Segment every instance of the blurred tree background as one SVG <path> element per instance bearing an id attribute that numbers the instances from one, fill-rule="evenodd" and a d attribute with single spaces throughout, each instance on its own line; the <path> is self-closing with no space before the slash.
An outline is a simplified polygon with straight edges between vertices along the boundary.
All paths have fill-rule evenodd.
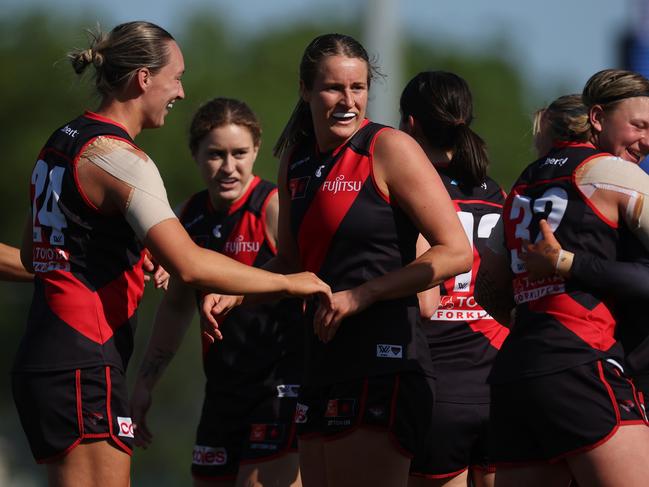
<path id="1" fill-rule="evenodd" d="M 187 99 L 176 104 L 162 129 L 144 132 L 136 140 L 159 165 L 173 206 L 202 187 L 187 148 L 186 137 L 191 115 L 202 102 L 219 95 L 243 99 L 257 112 L 263 124 L 263 141 L 255 173 L 275 181 L 277 164 L 270 152 L 297 99 L 298 65 L 303 49 L 315 35 L 336 30 L 362 38 L 359 26 L 315 22 L 271 30 L 246 38 L 228 30 L 227 17 L 198 13 L 173 32 L 185 54 L 186 73 L 183 79 Z M 0 63 L 5 67 L 0 86 L 5 102 L 0 114 L 0 138 L 4 153 L 0 183 L 0 204 L 8 210 L 2 212 L 1 241 L 19 247 L 23 224 L 28 213 L 28 182 L 36 154 L 53 129 L 87 109 L 96 109 L 97 101 L 90 82 L 78 81 L 64 55 L 71 47 L 87 47 L 84 29 L 95 26 L 97 16 L 89 11 L 78 18 L 58 17 L 46 11 L 38 11 L 0 21 Z M 465 54 L 438 44 L 433 45 L 412 39 L 404 39 L 404 81 L 423 69 L 451 70 L 466 78 L 473 91 L 476 117 L 474 128 L 486 140 L 492 161 L 491 174 L 507 189 L 523 165 L 531 160 L 530 113 L 538 102 L 513 66 L 504 61 L 503 48 L 497 41 L 489 52 L 478 55 Z M 133 461 L 133 485 L 189 485 L 189 468 L 196 424 L 201 406 L 203 382 L 197 326 L 193 327 L 155 392 L 149 423 L 156 436 L 148 451 L 136 450 Z M 9 370 L 24 327 L 32 285 L 0 283 L 0 347 L 0 416 L 0 485 L 45 485 L 45 469 L 35 468 L 11 399 Z M 140 326 L 136 338 L 136 350 L 129 369 L 131 384 L 137 370 L 161 293 L 147 288 L 140 314 Z"/>

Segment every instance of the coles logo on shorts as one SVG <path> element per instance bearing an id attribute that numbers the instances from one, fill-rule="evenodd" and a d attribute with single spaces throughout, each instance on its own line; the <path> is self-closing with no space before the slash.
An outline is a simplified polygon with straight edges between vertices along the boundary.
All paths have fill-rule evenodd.
<path id="1" fill-rule="evenodd" d="M 307 412 L 309 408 L 307 405 L 300 403 L 296 403 L 295 419 L 294 420 L 295 423 L 306 423 L 307 421 Z"/>
<path id="2" fill-rule="evenodd" d="M 381 344 L 377 344 L 376 349 L 376 356 L 380 358 L 401 358 L 403 357 L 402 353 L 403 347 L 399 345 Z"/>
<path id="3" fill-rule="evenodd" d="M 219 466 L 227 464 L 227 452 L 225 448 L 221 447 L 214 447 L 194 445 L 192 463 L 196 465 L 207 466 Z"/>
<path id="4" fill-rule="evenodd" d="M 336 417 L 350 417 L 354 416 L 355 408 L 355 399 L 331 399 L 327 401 L 327 406 L 325 411 L 324 416 L 329 418 Z"/>
<path id="5" fill-rule="evenodd" d="M 118 430 L 119 428 L 118 436 L 132 438 L 134 438 L 134 426 L 130 417 L 121 417 L 117 416 Z"/>

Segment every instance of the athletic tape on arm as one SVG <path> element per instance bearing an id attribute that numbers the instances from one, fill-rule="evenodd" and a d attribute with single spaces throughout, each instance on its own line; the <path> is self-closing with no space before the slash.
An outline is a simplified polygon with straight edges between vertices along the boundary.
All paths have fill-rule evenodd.
<path id="1" fill-rule="evenodd" d="M 613 191 L 629 196 L 625 212 L 621 216 L 629 228 L 642 242 L 645 248 L 649 250 L 649 174 L 645 173 L 638 165 L 615 157 L 609 156 L 598 158 L 587 164 L 582 172 L 577 176 L 577 183 L 587 196 L 597 189 Z"/>
<path id="2" fill-rule="evenodd" d="M 83 155 L 87 160 L 133 188 L 126 209 L 125 218 L 138 237 L 143 241 L 149 229 L 164 220 L 176 217 L 168 201 L 166 191 L 158 169 L 152 159 L 145 153 L 123 141 L 106 137 L 98 137 L 88 148 Z"/>

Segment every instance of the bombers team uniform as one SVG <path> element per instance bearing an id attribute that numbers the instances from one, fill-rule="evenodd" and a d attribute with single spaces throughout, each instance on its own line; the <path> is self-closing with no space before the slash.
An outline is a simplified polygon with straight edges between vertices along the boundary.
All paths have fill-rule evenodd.
<path id="1" fill-rule="evenodd" d="M 473 247 L 474 256 L 472 270 L 445 281 L 440 287 L 440 304 L 432 316 L 422 324 L 427 337 L 436 377 L 435 406 L 432 411 L 433 433 L 433 444 L 430 457 L 420 458 L 416 454 L 410 474 L 430 478 L 443 478 L 457 475 L 469 467 L 488 469 L 487 440 L 489 413 L 489 387 L 487 379 L 495 356 L 509 332 L 478 305 L 473 296 L 475 280 L 487 239 L 500 217 L 505 196 L 499 185 L 489 177 L 479 186 L 467 187 L 450 177 L 440 168 L 439 173 L 456 209 L 458 216 Z"/>
<path id="2" fill-rule="evenodd" d="M 407 453 L 426 448 L 433 394 L 428 378 L 432 376 L 430 357 L 420 325 L 417 297 L 413 296 L 375 303 L 365 310 L 344 320 L 331 341 L 325 345 L 318 339 L 311 324 L 315 307 L 313 302 L 307 308 L 307 349 L 305 359 L 305 377 L 298 401 L 296 419 L 300 436 L 323 435 L 329 437 L 348 433 L 358 426 L 387 428 Z M 298 247 L 303 269 L 315 273 L 332 287 L 333 292 L 354 288 L 367 281 L 403 267 L 415 258 L 415 244 L 419 232 L 397 204 L 389 200 L 375 185 L 372 173 L 373 146 L 378 135 L 385 127 L 365 120 L 352 138 L 331 152 L 319 154 L 315 142 L 302 144 L 291 156 L 287 170 L 288 191 L 291 199 L 291 225 Z"/>
<path id="3" fill-rule="evenodd" d="M 564 248 L 578 253 L 586 252 L 604 260 L 615 260 L 619 229 L 596 210 L 576 185 L 576 172 L 587 160 L 603 155 L 590 144 L 568 144 L 559 145 L 526 168 L 508 196 L 503 211 L 506 243 L 514 276 L 513 287 L 516 310 L 515 324 L 497 356 L 491 374 L 491 458 L 498 464 L 557 460 L 569 454 L 594 448 L 608 439 L 621 424 L 644 423 L 644 416 L 633 385 L 624 374 L 622 351 L 614 336 L 616 323 L 610 308 L 599 293 L 587 291 L 557 276 L 537 281 L 529 280 L 519 253 L 525 241 L 534 242 L 539 234 L 538 220 L 546 219 Z"/>
<path id="4" fill-rule="evenodd" d="M 302 364 L 303 339 L 301 300 L 284 300 L 278 304 L 237 307 L 230 312 L 220 326 L 225 339 L 212 345 L 204 343 L 204 369 L 207 379 L 204 402 L 193 453 L 192 474 L 198 478 L 226 480 L 235 478 L 240 464 L 268 459 L 296 449 L 295 427 L 293 419 Z M 277 190 L 274 185 L 255 176 L 245 194 L 226 211 L 218 211 L 212 207 L 207 189 L 197 193 L 191 197 L 181 212 L 181 222 L 197 245 L 214 250 L 245 264 L 260 267 L 277 253 L 266 232 L 266 205 Z"/>
<path id="5" fill-rule="evenodd" d="M 19 415 L 35 459 L 39 462 L 46 462 L 66 453 L 84 440 L 105 439 L 126 452 L 131 453 L 133 433 L 124 374 L 132 351 L 137 307 L 143 292 L 142 246 L 122 215 L 108 216 L 101 214 L 82 192 L 77 180 L 77 161 L 88 146 L 99 137 L 115 139 L 136 146 L 124 128 L 98 115 L 87 112 L 53 133 L 40 153 L 31 177 L 34 284 L 34 293 L 25 334 L 19 346 L 12 373 L 12 388 Z"/>
<path id="6" fill-rule="evenodd" d="M 649 333 L 646 326 L 646 308 L 645 303 L 649 296 L 649 254 L 640 241 L 625 227 L 621 227 L 618 249 L 618 261 L 609 261 L 598 259 L 591 255 L 581 253 L 574 256 L 570 279 L 577 280 L 580 284 L 610 297 L 613 302 L 613 312 L 617 323 L 616 336 L 624 348 L 627 369 L 639 389 L 645 397 L 649 396 Z M 620 266 L 617 262 L 624 262 L 624 267 Z"/>

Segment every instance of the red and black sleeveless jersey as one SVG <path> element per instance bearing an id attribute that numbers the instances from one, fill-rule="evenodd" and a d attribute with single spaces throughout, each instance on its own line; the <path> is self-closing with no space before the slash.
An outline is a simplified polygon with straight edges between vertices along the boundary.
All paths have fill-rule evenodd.
<path id="1" fill-rule="evenodd" d="M 415 247 L 418 231 L 401 208 L 387 200 L 375 185 L 372 174 L 372 153 L 377 136 L 385 127 L 365 120 L 358 132 L 350 139 L 332 152 L 320 154 L 314 144 L 304 144 L 292 154 L 287 173 L 288 192 L 291 198 L 291 223 L 303 269 L 313 272 L 330 285 L 334 292 L 356 287 L 372 279 L 403 267 L 415 258 Z M 307 341 L 305 381 L 310 384 L 327 384 L 352 378 L 389 373 L 401 370 L 423 370 L 430 374 L 430 357 L 419 324 L 417 299 L 414 295 L 399 299 L 377 302 L 362 312 L 344 320 L 332 341 L 325 345 L 314 335 L 312 326 L 306 326 L 309 337 Z M 312 318 L 313 308 L 308 315 Z"/>
<path id="2" fill-rule="evenodd" d="M 84 150 L 96 137 L 111 137 L 135 145 L 124 128 L 105 118 L 88 112 L 54 132 L 40 153 L 31 175 L 31 186 L 33 233 L 33 263 L 35 271 L 35 287 L 26 331 L 13 368 L 20 371 L 52 371 L 100 365 L 109 365 L 125 370 L 132 351 L 137 307 L 143 292 L 142 245 L 122 215 L 108 216 L 101 214 L 80 189 L 77 177 L 77 161 Z"/>
<path id="3" fill-rule="evenodd" d="M 471 270 L 446 281 L 440 286 L 440 304 L 430 320 L 422 322 L 427 337 L 436 376 L 437 399 L 457 402 L 468 401 L 487 401 L 489 397 L 487 378 L 496 354 L 510 331 L 493 319 L 474 299 L 474 287 L 482 253 L 486 247 L 486 241 L 500 217 L 505 199 L 505 194 L 499 185 L 489 177 L 482 185 L 473 187 L 464 185 L 447 175 L 440 168 L 440 175 L 453 202 L 460 220 L 473 249 L 473 265 Z"/>
<path id="4" fill-rule="evenodd" d="M 297 384 L 302 371 L 303 329 L 300 325 L 302 320 L 301 301 L 293 299 L 274 304 L 239 307 L 232 310 L 220 325 L 225 340 L 213 344 L 204 349 L 204 370 L 208 379 L 213 379 L 212 387 L 228 389 L 236 385 L 238 393 L 244 393 L 245 387 L 253 389 L 264 383 L 271 386 L 275 383 Z M 277 192 L 276 185 L 254 176 L 246 193 L 227 210 L 217 210 L 212 206 L 208 191 L 204 190 L 192 196 L 185 205 L 181 213 L 180 221 L 194 241 L 202 247 L 220 252 L 240 262 L 260 268 L 276 254 L 276 249 L 266 232 L 266 208 L 271 196 Z"/>
<path id="5" fill-rule="evenodd" d="M 503 212 L 506 243 L 514 276 L 513 286 L 516 309 L 515 325 L 497 357 L 492 372 L 492 382 L 502 382 L 555 372 L 605 357 L 614 357 L 621 360 L 620 348 L 614 337 L 616 323 L 603 295 L 585 290 L 577 284 L 565 281 L 558 276 L 536 281 L 529 280 L 520 255 L 524 241 L 534 242 L 540 239 L 539 220 L 546 219 L 563 248 L 575 252 L 586 252 L 603 259 L 616 260 L 618 236 L 617 225 L 607 220 L 580 191 L 575 181 L 576 170 L 592 158 L 604 155 L 589 144 L 562 144 L 526 168 L 508 195 Z"/>

